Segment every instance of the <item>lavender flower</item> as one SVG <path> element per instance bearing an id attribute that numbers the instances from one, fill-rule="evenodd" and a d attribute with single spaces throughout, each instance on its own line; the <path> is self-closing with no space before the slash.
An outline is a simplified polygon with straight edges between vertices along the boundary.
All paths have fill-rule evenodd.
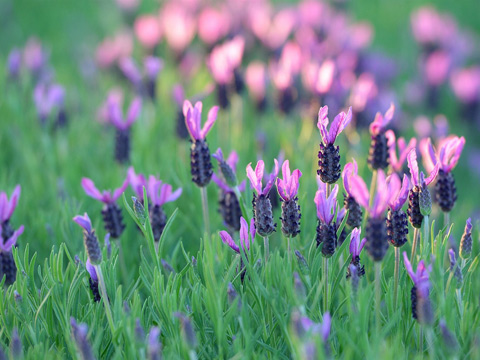
<path id="1" fill-rule="evenodd" d="M 450 271 L 452 275 L 456 278 L 457 284 L 457 288 L 461 288 L 463 281 L 463 275 L 460 267 L 456 260 L 456 258 L 455 251 L 452 249 L 448 249 L 448 254 L 450 262 Z"/>
<path id="2" fill-rule="evenodd" d="M 95 186 L 92 180 L 88 178 L 82 178 L 82 186 L 86 194 L 91 197 L 104 203 L 104 208 L 102 209 L 102 213 L 105 229 L 110 233 L 112 238 L 119 238 L 125 227 L 123 223 L 123 218 L 120 207 L 116 203 L 117 200 L 126 189 L 129 183 L 128 175 L 121 187 L 114 190 L 113 196 L 111 191 L 104 191 L 101 193 Z"/>
<path id="3" fill-rule="evenodd" d="M 226 224 L 232 229 L 236 231 L 240 230 L 240 218 L 242 214 L 239 201 L 236 194 L 236 188 L 241 192 L 245 190 L 246 184 L 244 180 L 237 188 L 236 167 L 238 160 L 238 154 L 234 151 L 231 152 L 227 160 L 224 160 L 222 150 L 219 148 L 212 156 L 218 161 L 220 172 L 218 176 L 214 173 L 212 176 L 212 180 L 217 184 L 220 189 L 219 202 L 220 207 L 219 210 Z"/>
<path id="4" fill-rule="evenodd" d="M 115 159 L 120 163 L 126 163 L 129 161 L 130 153 L 130 136 L 132 124 L 136 121 L 140 114 L 142 105 L 141 99 L 137 97 L 131 103 L 125 118 L 123 116 L 121 107 L 119 102 L 115 101 L 109 102 L 109 121 L 113 124 L 116 129 L 115 152 Z"/>
<path id="5" fill-rule="evenodd" d="M 386 169 L 389 164 L 389 154 L 388 143 L 386 135 L 386 128 L 392 119 L 395 109 L 392 103 L 384 116 L 378 112 L 375 117 L 374 121 L 370 124 L 370 131 L 372 138 L 370 149 L 369 153 L 368 162 L 372 169 Z"/>
<path id="6" fill-rule="evenodd" d="M 55 126 L 64 126 L 66 123 L 66 119 L 64 106 L 65 91 L 63 87 L 57 84 L 47 85 L 43 83 L 38 83 L 34 90 L 33 97 L 39 120 L 42 125 L 45 125 L 48 119 L 56 108 L 57 112 L 57 117 L 55 122 Z"/>
<path id="7" fill-rule="evenodd" d="M 129 183 L 137 198 L 139 198 L 142 203 L 144 202 L 143 195 L 143 187 L 147 188 L 147 181 L 146 177 L 142 174 L 136 174 L 134 169 L 132 165 L 128 170 L 127 173 L 127 178 Z"/>
<path id="8" fill-rule="evenodd" d="M 147 56 L 144 60 L 145 84 L 146 90 L 148 95 L 153 102 L 156 98 L 156 80 L 160 72 L 163 68 L 163 62 L 160 58 L 153 56 Z"/>
<path id="9" fill-rule="evenodd" d="M 394 172 L 400 173 L 403 172 L 403 167 L 407 158 L 409 152 L 416 147 L 417 142 L 416 138 L 412 138 L 407 144 L 404 138 L 400 137 L 397 141 L 395 134 L 393 130 L 387 130 L 385 134 L 386 135 L 389 155 L 389 161 L 391 168 Z M 396 152 L 397 144 L 399 152 L 397 158 L 397 150 Z"/>
<path id="10" fill-rule="evenodd" d="M 83 323 L 81 324 L 77 324 L 75 319 L 71 316 L 70 322 L 72 329 L 72 333 L 73 337 L 81 356 L 82 360 L 94 360 L 95 358 L 91 347 L 88 341 L 87 337 L 88 333 L 88 329 L 87 325 Z"/>
<path id="11" fill-rule="evenodd" d="M 408 197 L 410 185 L 407 175 L 404 175 L 402 183 L 399 177 L 395 172 L 387 178 L 388 187 L 388 191 L 390 195 L 390 198 L 388 202 L 389 206 L 387 217 L 387 234 L 389 242 L 396 247 L 401 247 L 407 242 L 408 226 L 407 215 L 402 209 Z"/>
<path id="12" fill-rule="evenodd" d="M 90 276 L 89 281 L 90 288 L 95 302 L 99 302 L 101 298 L 101 296 L 99 290 L 99 282 L 97 273 L 89 258 L 88 257 L 86 264 L 86 269 Z"/>
<path id="13" fill-rule="evenodd" d="M 102 254 L 98 240 L 95 234 L 95 231 L 92 227 L 91 221 L 87 213 L 84 213 L 84 216 L 78 215 L 73 218 L 73 221 L 83 228 L 84 245 L 89 259 L 91 264 L 96 265 L 100 265 L 102 258 Z"/>
<path id="14" fill-rule="evenodd" d="M 150 175 L 148 181 L 148 195 L 152 202 L 152 206 L 150 209 L 150 219 L 155 241 L 159 241 L 167 221 L 167 217 L 163 209 L 164 203 L 175 201 L 182 193 L 182 188 L 177 189 L 176 191 L 172 192 L 172 186 L 161 181 Z"/>
<path id="15" fill-rule="evenodd" d="M 420 228 L 423 221 L 423 217 L 430 214 L 431 210 L 431 200 L 430 193 L 427 186 L 436 179 L 439 169 L 439 163 L 437 163 L 431 171 L 428 177 L 426 179 L 424 173 L 419 171 L 417 159 L 416 150 L 412 149 L 408 155 L 407 160 L 411 175 L 411 182 L 413 186 L 409 193 L 409 204 L 407 212 L 412 226 Z"/>
<path id="16" fill-rule="evenodd" d="M 258 161 L 254 172 L 250 163 L 248 164 L 246 169 L 247 175 L 255 191 L 252 203 L 254 213 L 255 227 L 257 231 L 263 238 L 275 231 L 276 225 L 273 219 L 272 206 L 269 197 L 270 190 L 274 184 L 278 174 L 278 161 L 274 158 L 275 167 L 273 173 L 270 175 L 264 188 L 262 190 L 262 180 L 263 178 L 265 165 L 263 160 Z"/>
<path id="17" fill-rule="evenodd" d="M 18 237 L 22 234 L 24 230 L 24 226 L 22 225 L 8 237 L 2 232 L 2 228 L 0 226 L 0 283 L 5 275 L 5 285 L 10 285 L 15 282 L 17 269 L 16 266 L 11 249 L 16 244 Z"/>
<path id="18" fill-rule="evenodd" d="M 427 267 L 422 259 L 417 266 L 416 272 L 413 271 L 412 266 L 405 251 L 403 252 L 404 262 L 406 270 L 414 284 L 411 291 L 412 311 L 412 316 L 420 323 L 429 325 L 433 323 L 434 317 L 429 297 L 430 287 L 429 275 L 431 271 L 431 265 Z"/>
<path id="19" fill-rule="evenodd" d="M 366 238 L 360 239 L 361 232 L 361 228 L 353 228 L 351 235 L 351 240 L 349 250 L 352 257 L 351 261 L 351 265 L 349 266 L 347 274 L 347 278 L 352 277 L 351 269 L 352 265 L 356 271 L 356 276 L 360 277 L 364 275 L 365 271 L 364 266 L 360 262 L 360 254 L 362 250 L 366 243 L 367 239 Z"/>
<path id="20" fill-rule="evenodd" d="M 317 248 L 322 243 L 322 255 L 327 258 L 333 255 L 337 246 L 337 234 L 336 236 L 337 227 L 336 222 L 333 221 L 337 212 L 337 203 L 338 185 L 335 186 L 327 198 L 327 185 L 324 183 L 317 177 L 319 186 L 314 199 L 315 204 L 316 204 L 318 223 L 316 230 L 316 238 Z"/>
<path id="21" fill-rule="evenodd" d="M 435 187 L 435 199 L 445 213 L 452 210 L 457 198 L 455 182 L 454 178 L 451 172 L 458 162 L 464 146 L 465 144 L 465 138 L 461 137 L 451 136 L 443 141 L 442 145 L 439 152 L 437 152 L 431 143 L 431 139 L 427 139 L 421 142 L 421 149 L 427 171 L 432 171 L 436 164 L 440 164 L 438 172 L 437 181 Z"/>
<path id="22" fill-rule="evenodd" d="M 184 100 L 183 111 L 187 128 L 192 138 L 191 155 L 191 169 L 192 181 L 200 187 L 205 187 L 209 183 L 212 176 L 212 166 L 210 156 L 210 151 L 208 145 L 205 140 L 206 136 L 214 124 L 217 118 L 218 106 L 212 107 L 208 113 L 207 120 L 203 127 L 201 127 L 202 102 L 197 101 L 194 108 L 188 100 Z"/>
<path id="23" fill-rule="evenodd" d="M 0 192 L 0 226 L 3 233 L 3 238 L 10 238 L 13 234 L 13 229 L 10 224 L 10 219 L 14 212 L 16 208 L 21 192 L 21 185 L 16 185 L 9 199 L 5 191 Z"/>
<path id="24" fill-rule="evenodd" d="M 358 175 L 358 167 L 354 158 L 352 163 L 347 163 L 344 168 L 342 175 L 344 188 L 346 192 L 346 196 L 344 196 L 344 209 L 349 211 L 348 218 L 345 224 L 351 228 L 359 227 L 361 225 L 363 213 L 361 208 L 357 201 L 356 201 L 351 189 L 349 180 L 352 175 Z"/>
<path id="25" fill-rule="evenodd" d="M 10 51 L 10 52 L 7 59 L 7 71 L 9 79 L 13 80 L 17 80 L 19 78 L 21 67 L 22 59 L 22 55 L 20 50 L 16 48 L 15 48 Z"/>
<path id="26" fill-rule="evenodd" d="M 462 259 L 466 259 L 470 257 L 472 250 L 472 227 L 471 218 L 468 218 L 465 227 L 464 232 L 461 239 L 460 246 L 460 254 L 459 254 Z"/>
<path id="27" fill-rule="evenodd" d="M 195 331 L 192 323 L 190 319 L 185 315 L 179 312 L 178 312 L 173 315 L 176 317 L 180 320 L 182 331 L 182 333 L 187 345 L 192 349 L 196 348 L 197 346 L 197 341 Z"/>
<path id="28" fill-rule="evenodd" d="M 158 327 L 152 327 L 149 333 L 148 337 L 147 346 L 148 358 L 151 360 L 160 360 L 161 356 L 162 346 L 159 340 L 160 335 L 161 331 Z"/>
<path id="29" fill-rule="evenodd" d="M 337 115 L 330 126 L 330 130 L 326 130 L 329 123 L 328 114 L 328 106 L 324 106 L 319 109 L 317 126 L 320 131 L 322 141 L 320 144 L 320 150 L 318 154 L 318 164 L 319 168 L 317 172 L 323 182 L 331 184 L 335 183 L 339 179 L 341 171 L 340 161 L 339 146 L 335 147 L 334 143 L 337 137 L 350 122 L 352 118 L 352 110 L 351 106 L 347 114 L 342 112 Z"/>
<path id="30" fill-rule="evenodd" d="M 287 159 L 282 166 L 282 171 L 283 179 L 277 178 L 276 184 L 278 192 L 282 201 L 282 214 L 281 218 L 282 224 L 282 231 L 286 237 L 294 237 L 300 233 L 300 221 L 301 217 L 300 208 L 297 195 L 299 186 L 299 179 L 303 174 L 297 169 L 292 172 L 290 171 L 289 162 Z"/>
<path id="31" fill-rule="evenodd" d="M 366 249 L 374 261 L 381 261 L 384 257 L 388 249 L 387 227 L 386 226 L 384 213 L 388 206 L 388 202 L 390 198 L 384 172 L 380 169 L 377 174 L 376 193 L 370 204 L 370 196 L 366 185 L 362 178 L 357 175 L 351 176 L 350 181 L 351 191 L 358 203 L 365 208 L 369 215 L 366 227 L 366 239 L 367 237 Z"/>

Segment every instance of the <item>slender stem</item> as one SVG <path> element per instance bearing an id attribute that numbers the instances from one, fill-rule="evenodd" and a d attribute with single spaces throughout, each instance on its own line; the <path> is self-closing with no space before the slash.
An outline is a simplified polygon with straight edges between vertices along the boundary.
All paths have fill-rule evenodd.
<path id="1" fill-rule="evenodd" d="M 423 356 L 423 338 L 423 329 L 421 325 L 419 323 L 418 325 L 419 329 L 418 333 L 419 337 L 419 349 L 422 356 Z"/>
<path id="2" fill-rule="evenodd" d="M 324 274 L 323 275 L 324 281 L 324 313 L 328 311 L 328 258 L 326 257 L 324 257 L 323 264 L 323 268 Z"/>
<path id="3" fill-rule="evenodd" d="M 264 251 L 265 259 L 265 263 L 267 263 L 269 255 L 269 240 L 268 236 L 266 236 L 262 239 L 264 239 Z"/>
<path id="4" fill-rule="evenodd" d="M 291 236 L 288 236 L 287 239 L 287 253 L 288 261 L 290 264 L 291 260 L 291 249 L 290 244 L 291 240 Z"/>
<path id="5" fill-rule="evenodd" d="M 450 223 L 450 213 L 448 212 L 444 212 L 444 227 L 448 227 Z"/>
<path id="6" fill-rule="evenodd" d="M 400 254 L 400 250 L 399 247 L 394 247 L 395 251 L 395 258 L 394 277 L 394 311 L 397 307 L 398 290 L 399 276 Z"/>
<path id="7" fill-rule="evenodd" d="M 375 262 L 375 294 L 376 302 L 375 306 L 376 314 L 376 325 L 377 335 L 380 335 L 381 321 L 380 317 L 381 313 L 380 309 L 381 303 L 381 262 Z"/>
<path id="8" fill-rule="evenodd" d="M 427 252 L 429 240 L 429 216 L 424 216 L 424 218 L 422 224 L 423 229 L 422 240 L 422 255 L 425 255 L 426 251 Z M 432 240 L 431 249 L 432 247 L 432 255 L 433 253 L 433 245 L 434 245 Z"/>
<path id="9" fill-rule="evenodd" d="M 435 359 L 435 350 L 434 341 L 433 330 L 430 328 L 429 327 L 426 334 L 429 350 L 429 354 L 431 359 Z"/>
<path id="10" fill-rule="evenodd" d="M 377 175 L 377 170 L 373 170 L 372 178 L 370 187 L 369 202 L 369 207 L 371 207 L 373 202 L 376 185 Z"/>
<path id="11" fill-rule="evenodd" d="M 124 254 L 123 255 L 123 250 L 122 246 L 121 241 L 119 238 L 117 244 L 119 253 L 120 267 L 124 284 L 127 284 L 128 274 L 127 276 L 127 271 Z"/>
<path id="12" fill-rule="evenodd" d="M 202 206 L 204 219 L 205 231 L 206 232 L 209 237 L 210 235 L 210 227 L 208 209 L 208 200 L 206 187 L 201 187 Z"/>
<path id="13" fill-rule="evenodd" d="M 112 336 L 114 336 L 115 328 L 111 311 L 108 297 L 105 284 L 103 274 L 100 265 L 94 265 L 95 268 L 99 282 L 101 294 L 104 304 L 106 314 L 112 334 Z"/>
<path id="14" fill-rule="evenodd" d="M 414 232 L 413 239 L 412 249 L 410 261 L 413 265 L 415 259 L 417 244 L 419 233 L 418 228 L 414 228 Z"/>

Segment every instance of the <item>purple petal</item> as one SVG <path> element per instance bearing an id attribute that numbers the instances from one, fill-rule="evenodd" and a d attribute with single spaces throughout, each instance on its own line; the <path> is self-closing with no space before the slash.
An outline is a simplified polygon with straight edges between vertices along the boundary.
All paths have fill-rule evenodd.
<path id="1" fill-rule="evenodd" d="M 357 253 L 358 247 L 358 245 L 360 241 L 360 237 L 361 229 L 357 228 L 354 228 L 351 233 L 351 239 L 349 249 L 350 253 L 352 256 L 352 258 L 354 258 L 360 254 Z"/>
<path id="2" fill-rule="evenodd" d="M 277 178 L 276 184 L 278 193 L 281 198 L 286 201 L 290 200 L 289 199 L 289 197 L 286 192 L 286 186 L 284 180 Z"/>
<path id="3" fill-rule="evenodd" d="M 263 195 L 267 195 L 274 184 L 278 175 L 279 169 L 279 167 L 277 159 L 274 159 L 274 169 L 272 173 L 270 174 L 269 175 L 267 182 L 262 192 Z"/>
<path id="4" fill-rule="evenodd" d="M 240 235 L 240 242 L 242 247 L 244 251 L 248 250 L 250 246 L 249 238 L 248 225 L 247 221 L 242 217 L 240 219 L 240 224 L 241 224 L 239 233 Z"/>
<path id="5" fill-rule="evenodd" d="M 226 159 L 226 163 L 230 166 L 234 173 L 236 172 L 236 168 L 238 161 L 239 158 L 237 153 L 236 151 L 232 151 L 229 155 L 230 156 Z"/>
<path id="6" fill-rule="evenodd" d="M 86 265 L 86 269 L 88 272 L 93 282 L 98 283 L 98 278 L 96 270 L 94 264 L 93 266 L 88 258 L 87 257 Z"/>
<path id="7" fill-rule="evenodd" d="M 129 180 L 128 176 L 127 176 L 122 185 L 122 186 L 114 190 L 112 200 L 112 202 L 115 202 L 122 194 L 125 191 L 129 184 Z"/>
<path id="8" fill-rule="evenodd" d="M 353 175 L 357 175 L 358 171 L 357 163 L 356 163 L 355 159 L 352 159 L 354 163 L 348 163 L 346 164 L 342 173 L 343 182 L 345 191 L 346 191 L 349 196 L 354 198 L 354 197 L 351 190 L 351 186 L 349 180 L 349 178 Z"/>
<path id="9" fill-rule="evenodd" d="M 14 188 L 14 190 L 12 194 L 8 203 L 8 208 L 5 209 L 6 217 L 4 220 L 9 219 L 12 215 L 17 205 L 21 192 L 21 187 L 22 186 L 18 185 Z"/>
<path id="10" fill-rule="evenodd" d="M 431 172 L 429 176 L 424 181 L 427 186 L 434 181 L 437 176 L 441 165 L 439 161 L 435 166 L 433 170 Z"/>
<path id="11" fill-rule="evenodd" d="M 457 141 L 456 145 L 456 149 L 454 154 L 449 163 L 447 168 L 447 172 L 450 172 L 457 164 L 464 147 L 465 143 L 465 139 L 466 138 L 462 137 Z"/>
<path id="12" fill-rule="evenodd" d="M 178 188 L 178 189 L 170 194 L 166 200 L 166 202 L 172 202 L 179 198 L 181 196 L 182 192 L 182 188 Z"/>
<path id="13" fill-rule="evenodd" d="M 216 121 L 219 108 L 218 106 L 213 106 L 210 110 L 207 117 L 207 120 L 204 125 L 200 133 L 201 139 L 205 139 L 205 138 L 212 127 Z"/>
<path id="14" fill-rule="evenodd" d="M 428 172 L 432 171 L 437 161 L 437 157 L 430 138 L 425 138 L 420 141 L 419 146 L 420 151 L 422 155 L 423 165 L 424 163 L 425 168 Z"/>
<path id="15" fill-rule="evenodd" d="M 8 198 L 5 192 L 0 192 L 0 221 L 2 222 L 6 220 L 8 220 L 7 214 L 8 202 Z"/>
<path id="16" fill-rule="evenodd" d="M 326 312 L 323 317 L 323 319 L 321 327 L 321 335 L 324 342 L 327 342 L 328 338 L 330 334 L 331 328 L 331 317 L 329 313 L 330 312 Z"/>
<path id="17" fill-rule="evenodd" d="M 182 107 L 182 105 L 185 99 L 185 96 L 183 88 L 180 84 L 176 84 L 173 88 L 172 93 L 174 101 L 176 102 L 179 107 Z M 185 111 L 184 114 L 185 116 Z"/>
<path id="18" fill-rule="evenodd" d="M 328 117 L 328 106 L 324 106 L 319 109 L 317 126 L 320 131 L 321 136 L 324 143 L 327 144 L 329 143 L 329 135 L 327 130 L 327 126 L 329 122 Z"/>
<path id="19" fill-rule="evenodd" d="M 410 170 L 411 175 L 411 179 L 413 186 L 419 186 L 419 170 L 418 166 L 416 150 L 412 149 L 408 154 L 407 156 L 407 160 L 408 166 Z"/>
<path id="20" fill-rule="evenodd" d="M 211 156 L 219 162 L 225 161 L 224 160 L 223 153 L 221 149 L 222 148 L 218 148 L 215 153 L 211 154 L 213 155 Z"/>
<path id="21" fill-rule="evenodd" d="M 406 252 L 403 252 L 404 264 L 407 271 L 413 282 L 416 284 L 417 280 L 416 274 L 414 272 L 411 264 L 409 260 Z"/>
<path id="22" fill-rule="evenodd" d="M 161 186 L 162 182 L 156 179 L 154 175 L 150 175 L 148 181 L 148 190 L 147 188 L 148 195 L 154 205 L 159 205 L 160 199 L 159 194 L 159 190 Z"/>
<path id="23" fill-rule="evenodd" d="M 255 222 L 253 218 L 252 218 L 250 222 L 250 233 L 252 241 L 253 244 L 255 237 L 256 233 Z"/>
<path id="24" fill-rule="evenodd" d="M 21 225 L 18 230 L 14 231 L 14 232 L 10 238 L 2 245 L 0 245 L 3 250 L 7 252 L 9 252 L 11 249 L 16 243 L 18 238 L 24 231 L 24 227 L 25 226 Z"/>
<path id="25" fill-rule="evenodd" d="M 82 178 L 81 183 L 82 186 L 87 196 L 89 196 L 97 200 L 104 202 L 104 196 L 95 186 L 92 180 L 88 178 Z"/>
<path id="26" fill-rule="evenodd" d="M 236 252 L 239 253 L 240 251 L 239 247 L 237 246 L 230 235 L 225 231 L 220 231 L 219 234 L 223 242 Z"/>
<path id="27" fill-rule="evenodd" d="M 369 192 L 365 183 L 361 177 L 357 175 L 351 175 L 349 183 L 350 190 L 354 198 L 360 205 L 366 209 L 369 209 Z"/>
<path id="28" fill-rule="evenodd" d="M 124 127 L 128 129 L 139 116 L 142 108 L 142 103 L 141 98 L 137 97 L 132 101 L 132 102 L 128 110 L 128 111 Z"/>
<path id="29" fill-rule="evenodd" d="M 84 213 L 84 216 L 78 215 L 73 218 L 73 221 L 77 223 L 79 225 L 86 231 L 89 233 L 91 233 L 92 229 L 92 225 L 89 217 L 87 213 Z"/>
<path id="30" fill-rule="evenodd" d="M 129 183 L 135 193 L 137 197 L 143 200 L 143 186 L 147 187 L 147 182 L 145 178 L 142 174 L 136 174 L 134 169 L 133 166 L 130 166 L 127 172 L 127 177 L 129 181 Z"/>
<path id="31" fill-rule="evenodd" d="M 250 163 L 249 163 L 246 168 L 247 176 L 251 183 L 252 188 L 254 188 L 259 196 L 262 192 L 261 183 L 261 178 L 258 178 Z M 257 170 L 259 165 L 260 162 L 257 165 Z M 263 169 L 262 171 L 262 177 L 263 175 Z"/>
<path id="32" fill-rule="evenodd" d="M 117 128 L 122 130 L 126 129 L 123 119 L 122 111 L 119 103 L 115 101 L 111 101 L 109 102 L 108 103 L 108 118 L 111 123 Z"/>
<path id="33" fill-rule="evenodd" d="M 212 175 L 212 181 L 219 186 L 219 188 L 225 192 L 231 192 L 233 191 L 228 185 L 224 183 L 222 179 L 218 177 L 214 172 Z"/>
<path id="34" fill-rule="evenodd" d="M 333 144 L 338 136 L 350 122 L 352 118 L 352 107 L 350 107 L 347 115 L 343 112 L 339 113 L 334 119 L 330 127 L 329 134 L 329 143 Z"/>
<path id="35" fill-rule="evenodd" d="M 471 234 L 472 230 L 472 225 L 471 218 L 468 218 L 466 221 L 466 225 L 464 231 L 465 234 Z"/>

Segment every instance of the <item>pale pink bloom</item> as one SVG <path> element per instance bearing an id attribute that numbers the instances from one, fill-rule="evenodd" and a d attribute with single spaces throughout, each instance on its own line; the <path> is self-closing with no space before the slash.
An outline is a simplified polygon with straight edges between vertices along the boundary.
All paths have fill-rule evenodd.
<path id="1" fill-rule="evenodd" d="M 411 149 L 415 148 L 417 142 L 416 138 L 411 138 L 407 145 L 405 138 L 401 137 L 397 140 L 395 134 L 393 130 L 387 130 L 385 134 L 387 138 L 388 142 L 389 155 L 390 161 L 390 165 L 394 172 L 401 172 L 403 168 L 403 164 L 405 163 L 407 156 Z M 397 144 L 399 152 L 397 158 Z"/>
<path id="2" fill-rule="evenodd" d="M 454 20 L 449 16 L 438 13 L 432 6 L 425 6 L 412 13 L 411 18 L 412 32 L 418 43 L 427 45 L 432 43 L 447 44 L 456 36 L 457 30 L 457 26 Z"/>
<path id="3" fill-rule="evenodd" d="M 348 40 L 349 48 L 357 51 L 366 48 L 371 44 L 374 32 L 371 24 L 364 22 L 360 23 L 354 24 L 349 28 L 349 35 Z"/>
<path id="4" fill-rule="evenodd" d="M 201 40 L 207 44 L 210 45 L 214 44 L 228 34 L 230 26 L 230 15 L 225 11 L 216 9 L 212 7 L 206 7 L 201 12 L 198 17 L 198 35 Z"/>
<path id="5" fill-rule="evenodd" d="M 430 172 L 439 164 L 440 168 L 446 173 L 451 172 L 458 162 L 465 144 L 465 138 L 463 137 L 451 136 L 444 139 L 438 144 L 439 152 L 432 144 L 430 138 L 421 140 L 420 149 L 426 170 Z"/>
<path id="6" fill-rule="evenodd" d="M 148 195 L 151 200 L 153 205 L 162 207 L 165 203 L 174 201 L 179 198 L 182 193 L 182 188 L 177 189 L 176 191 L 172 192 L 172 185 L 164 183 L 160 180 L 154 177 L 156 176 L 150 175 L 148 179 Z"/>
<path id="7" fill-rule="evenodd" d="M 426 179 L 424 173 L 419 171 L 417 159 L 416 149 L 412 149 L 407 156 L 407 160 L 408 166 L 410 170 L 411 176 L 411 182 L 413 186 L 419 186 L 417 187 L 427 186 L 434 181 L 438 173 L 440 166 L 439 162 L 436 163 L 434 167 L 431 171 L 426 171 L 430 174 Z"/>
<path id="8" fill-rule="evenodd" d="M 193 107 L 189 100 L 185 100 L 183 106 L 183 113 L 185 117 L 186 126 L 193 140 L 204 140 L 206 136 L 216 121 L 219 107 L 217 106 L 212 107 L 208 113 L 206 122 L 202 128 L 201 123 L 202 108 L 203 104 L 199 101 L 195 103 L 195 107 Z"/>
<path id="9" fill-rule="evenodd" d="M 38 71 L 46 65 L 47 56 L 39 40 L 33 37 L 27 41 L 23 53 L 23 60 L 25 65 L 30 71 L 34 72 Z"/>
<path id="10" fill-rule="evenodd" d="M 132 36 L 130 32 L 125 30 L 119 32 L 113 37 L 107 38 L 97 47 L 96 54 L 96 60 L 99 66 L 103 68 L 109 67 L 113 65 L 120 59 L 128 56 L 132 53 L 133 47 L 133 40 Z"/>
<path id="11" fill-rule="evenodd" d="M 119 88 L 115 88 L 110 90 L 107 96 L 107 98 L 97 111 L 97 120 L 101 123 L 108 123 L 110 120 L 110 108 L 111 104 L 118 104 L 119 107 L 122 107 L 124 98 L 123 91 Z"/>
<path id="12" fill-rule="evenodd" d="M 404 174 L 402 182 L 399 177 L 395 172 L 387 178 L 388 190 L 389 195 L 388 204 L 392 211 L 397 211 L 401 209 L 405 203 L 408 197 L 410 188 L 410 182 L 406 174 Z"/>
<path id="13" fill-rule="evenodd" d="M 245 42 L 242 36 L 236 36 L 235 38 L 215 47 L 207 61 L 209 67 L 215 80 L 219 84 L 228 84 L 233 78 L 234 74 L 234 70 L 238 68 L 241 65 L 244 49 Z"/>
<path id="14" fill-rule="evenodd" d="M 415 132 L 419 138 L 424 138 L 430 136 L 432 132 L 432 125 L 429 119 L 425 116 L 419 116 L 414 120 L 413 125 Z"/>
<path id="15" fill-rule="evenodd" d="M 395 109 L 393 102 L 385 113 L 385 115 L 383 115 L 379 112 L 378 111 L 376 115 L 374 120 L 370 125 L 370 129 L 369 127 L 370 133 L 374 136 L 375 136 L 385 131 L 387 129 L 386 128 L 393 118 L 394 113 Z"/>
<path id="16" fill-rule="evenodd" d="M 358 78 L 353 87 L 348 101 L 352 107 L 355 112 L 359 112 L 363 111 L 366 107 L 367 103 L 372 99 L 376 97 L 378 93 L 378 89 L 374 78 L 372 74 L 366 73 L 362 73 Z"/>
<path id="17" fill-rule="evenodd" d="M 118 198 L 119 198 L 129 185 L 129 180 L 128 175 L 125 180 L 121 186 L 113 191 L 113 193 L 109 190 L 104 190 L 102 193 L 98 190 L 92 180 L 88 178 L 82 178 L 81 184 L 87 196 L 89 196 L 106 204 L 110 204 L 115 203 Z"/>
<path id="18" fill-rule="evenodd" d="M 375 194 L 372 200 L 372 204 L 370 206 L 370 198 L 369 191 L 363 179 L 359 176 L 354 174 L 349 177 L 349 186 L 354 198 L 360 205 L 364 207 L 372 218 L 379 218 L 385 215 L 384 213 L 388 206 L 388 202 L 390 199 L 390 195 L 388 188 L 384 171 L 380 169 L 377 174 L 377 179 L 375 191 Z"/>
<path id="19" fill-rule="evenodd" d="M 247 175 L 251 183 L 251 185 L 256 191 L 258 195 L 264 195 L 268 194 L 271 188 L 274 184 L 278 174 L 279 168 L 277 159 L 274 159 L 274 163 L 275 165 L 273 173 L 270 173 L 265 186 L 262 190 L 262 182 L 264 174 L 265 165 L 263 160 L 258 161 L 254 171 L 250 163 L 248 164 L 246 169 Z"/>
<path id="20" fill-rule="evenodd" d="M 131 127 L 131 126 L 138 118 L 140 114 L 142 106 L 142 102 L 141 98 L 137 97 L 132 100 L 126 115 L 124 118 L 121 106 L 118 103 L 112 102 L 109 103 L 109 120 L 117 129 L 121 130 L 125 130 Z"/>
<path id="21" fill-rule="evenodd" d="M 455 94 L 461 102 L 466 103 L 471 103 L 476 101 L 480 101 L 480 66 L 473 66 L 471 67 L 458 70 L 453 72 L 450 78 L 450 83 L 453 90 Z"/>
<path id="22" fill-rule="evenodd" d="M 254 99 L 258 101 L 264 99 L 266 92 L 267 80 L 266 67 L 264 63 L 258 61 L 254 61 L 247 66 L 245 74 L 245 81 L 250 93 Z"/>
<path id="23" fill-rule="evenodd" d="M 156 46 L 160 42 L 162 34 L 162 30 L 160 22 L 158 16 L 149 15 L 145 15 L 139 17 L 135 20 L 134 27 L 135 34 L 137 38 L 142 45 L 147 48 L 152 48 Z"/>
<path id="24" fill-rule="evenodd" d="M 320 131 L 322 141 L 325 145 L 334 143 L 337 137 L 345 128 L 350 122 L 352 118 L 352 107 L 349 107 L 348 113 L 340 112 L 334 119 L 330 126 L 330 129 L 326 129 L 329 123 L 328 114 L 328 106 L 324 106 L 319 109 L 317 126 Z"/>
<path id="25" fill-rule="evenodd" d="M 293 199 L 297 196 L 299 185 L 299 179 L 302 175 L 301 170 L 297 169 L 292 172 L 290 170 L 289 164 L 289 160 L 285 160 L 282 166 L 282 173 L 283 179 L 277 178 L 276 184 L 278 192 L 280 196 L 284 201 L 288 201 Z"/>
<path id="26" fill-rule="evenodd" d="M 272 82 L 276 89 L 281 90 L 279 91 L 285 90 L 293 85 L 294 77 L 291 68 L 279 62 L 271 62 L 269 66 L 269 71 Z"/>
<path id="27" fill-rule="evenodd" d="M 273 15 L 269 5 L 265 3 L 265 6 L 259 5 L 252 6 L 249 8 L 248 21 L 253 33 L 268 47 L 274 50 L 284 44 L 294 27 L 297 21 L 295 11 L 292 9 L 285 9 Z"/>
<path id="28" fill-rule="evenodd" d="M 165 4 L 161 11 L 161 22 L 163 30 L 163 33 L 168 44 L 175 52 L 180 53 L 184 51 L 194 38 L 196 30 L 196 23 L 193 14 L 185 7 L 178 3 L 172 1 Z"/>
<path id="29" fill-rule="evenodd" d="M 451 58 L 446 52 L 442 51 L 436 51 L 428 56 L 425 62 L 425 73 L 426 81 L 431 85 L 436 86 L 440 85 L 446 81 L 451 64 Z"/>

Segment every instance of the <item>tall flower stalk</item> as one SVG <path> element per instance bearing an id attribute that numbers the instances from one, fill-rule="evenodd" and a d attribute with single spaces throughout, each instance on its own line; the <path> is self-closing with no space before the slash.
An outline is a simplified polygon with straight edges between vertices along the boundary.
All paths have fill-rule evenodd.
<path id="1" fill-rule="evenodd" d="M 191 150 L 191 170 L 192 180 L 201 190 L 202 202 L 202 206 L 204 218 L 205 230 L 207 234 L 210 234 L 210 228 L 208 212 L 208 201 L 206 187 L 209 183 L 213 174 L 209 148 L 205 138 L 217 119 L 218 106 L 212 107 L 208 113 L 207 120 L 202 128 L 201 126 L 202 102 L 198 101 L 193 107 L 189 100 L 184 100 L 183 110 L 186 126 L 192 140 Z"/>

